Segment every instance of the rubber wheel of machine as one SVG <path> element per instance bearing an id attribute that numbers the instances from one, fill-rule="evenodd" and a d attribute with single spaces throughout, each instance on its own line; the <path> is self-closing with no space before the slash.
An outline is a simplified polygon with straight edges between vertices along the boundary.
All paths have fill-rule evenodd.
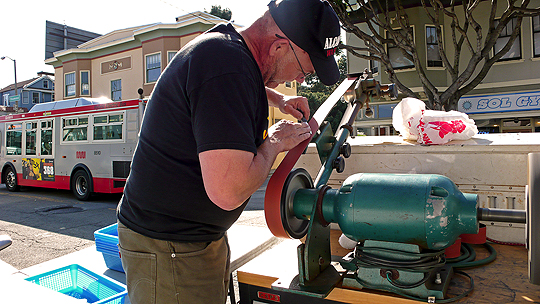
<path id="1" fill-rule="evenodd" d="M 306 235 L 308 228 L 309 220 L 298 219 L 295 215 L 293 209 L 293 201 L 295 192 L 300 189 L 313 189 L 313 180 L 307 171 L 302 168 L 296 168 L 290 172 L 283 186 L 283 189 L 281 195 L 281 202 L 280 206 L 281 220 L 283 227 L 289 236 L 295 239 L 299 239 Z"/>
<path id="2" fill-rule="evenodd" d="M 284 238 L 291 238 L 288 232 L 284 229 L 281 217 L 281 201 L 283 186 L 288 176 L 301 155 L 308 145 L 311 140 L 311 137 L 289 151 L 278 167 L 271 176 L 266 188 L 264 205 L 265 217 L 268 228 L 274 236 Z M 310 119 L 309 124 L 312 132 L 312 136 L 317 132 L 319 125 L 314 119 Z"/>
<path id="3" fill-rule="evenodd" d="M 10 167 L 8 167 L 5 172 L 4 179 L 7 190 L 11 192 L 15 192 L 20 190 L 20 186 L 18 185 L 17 176 L 16 172 Z"/>
<path id="4" fill-rule="evenodd" d="M 83 170 L 78 170 L 74 175 L 72 179 L 72 184 L 71 188 L 73 193 L 79 201 L 85 201 L 89 199 L 91 195 L 92 183 L 90 178 L 87 172 Z"/>

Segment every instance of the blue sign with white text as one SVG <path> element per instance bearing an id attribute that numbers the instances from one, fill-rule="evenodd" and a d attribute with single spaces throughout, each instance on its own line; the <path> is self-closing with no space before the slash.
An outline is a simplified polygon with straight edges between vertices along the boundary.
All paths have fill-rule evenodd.
<path id="1" fill-rule="evenodd" d="M 462 97 L 458 102 L 458 111 L 466 113 L 481 113 L 500 112 L 517 111 L 540 110 L 540 91 L 533 92 L 515 93 L 509 94 L 491 95 L 467 97 Z"/>

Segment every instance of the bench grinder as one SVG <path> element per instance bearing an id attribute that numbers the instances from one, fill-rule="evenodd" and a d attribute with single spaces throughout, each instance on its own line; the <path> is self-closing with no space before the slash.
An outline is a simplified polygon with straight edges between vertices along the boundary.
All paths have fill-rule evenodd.
<path id="1" fill-rule="evenodd" d="M 324 298 L 339 281 L 343 286 L 384 290 L 423 299 L 444 299 L 453 271 L 445 262 L 444 249 L 453 244 L 461 234 L 478 234 L 479 220 L 491 220 L 525 222 L 525 211 L 499 210 L 479 208 L 476 194 L 462 193 L 452 181 L 444 176 L 431 174 L 392 174 L 358 173 L 347 178 L 339 189 L 332 189 L 326 184 L 333 170 L 344 172 L 344 158 L 351 156 L 351 146 L 345 141 L 352 132 L 352 125 L 361 108 L 366 107 L 366 113 L 370 113 L 369 102 L 372 97 L 398 97 L 394 85 L 381 85 L 365 71 L 363 75 L 350 75 L 317 111 L 309 122 L 314 135 L 311 142 L 315 143 L 322 165 L 314 181 L 304 168 L 292 168 L 310 141 L 308 140 L 289 152 L 269 181 L 265 197 L 265 213 L 268 226 L 275 236 L 299 239 L 305 237 L 305 242 L 297 248 L 299 274 L 291 280 L 278 280 L 272 285 L 274 289 Z M 354 251 L 339 260 L 341 267 L 349 272 L 343 277 L 331 263 L 330 242 L 330 223 L 336 223 L 344 235 L 358 243 Z M 334 136 L 329 122 L 324 121 L 330 110 L 340 100 L 348 104 L 339 129 Z"/>

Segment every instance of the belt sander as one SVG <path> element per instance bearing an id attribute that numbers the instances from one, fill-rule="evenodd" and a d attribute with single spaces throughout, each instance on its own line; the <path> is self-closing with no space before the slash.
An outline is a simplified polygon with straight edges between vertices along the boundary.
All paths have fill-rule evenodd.
<path id="1" fill-rule="evenodd" d="M 351 155 L 351 147 L 346 141 L 352 132 L 352 125 L 360 110 L 365 107 L 369 115 L 371 99 L 386 96 L 394 99 L 398 95 L 394 85 L 382 85 L 365 72 L 357 75 L 349 75 L 321 106 L 309 121 L 313 136 L 290 151 L 269 180 L 265 197 L 265 215 L 268 227 L 276 237 L 306 239 L 297 249 L 299 273 L 294 279 L 287 281 L 278 280 L 271 288 L 281 291 L 304 294 L 321 298 L 326 296 L 338 282 L 345 287 L 374 289 L 388 291 L 402 295 L 430 301 L 445 299 L 448 286 L 454 272 L 451 266 L 446 263 L 444 249 L 454 244 L 461 234 L 478 234 L 480 220 L 528 223 L 529 275 L 531 283 L 540 284 L 540 239 L 533 231 L 538 228 L 538 219 L 533 216 L 540 214 L 540 172 L 540 155 L 529 154 L 528 211 L 479 208 L 476 194 L 462 193 L 452 181 L 444 176 L 431 174 L 392 174 L 358 173 L 347 178 L 339 189 L 331 189 L 327 183 L 333 171 L 343 172 L 346 158 Z M 339 263 L 345 274 L 338 272 L 332 263 L 330 248 L 330 223 L 335 223 L 346 237 L 358 243 L 350 254 L 339 259 Z M 297 161 L 310 142 L 315 143 L 322 166 L 314 180 L 304 168 L 294 168 Z M 336 135 L 325 118 L 339 100 L 348 103 Z"/>

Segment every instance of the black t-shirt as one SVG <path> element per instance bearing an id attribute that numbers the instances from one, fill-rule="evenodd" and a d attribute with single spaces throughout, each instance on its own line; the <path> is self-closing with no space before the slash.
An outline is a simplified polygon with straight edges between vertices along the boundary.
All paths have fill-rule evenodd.
<path id="1" fill-rule="evenodd" d="M 261 73 L 256 62 L 244 41 L 231 24 L 221 24 L 201 35 L 181 49 L 163 72 L 157 83 L 145 110 L 139 141 L 132 161 L 131 170 L 118 211 L 118 218 L 124 225 L 144 235 L 158 239 L 190 242 L 197 241 L 211 241 L 219 239 L 240 215 L 247 203 L 232 211 L 226 211 L 213 204 L 206 194 L 203 183 L 198 153 L 215 149 L 235 149 L 257 153 L 257 148 L 265 139 L 268 123 L 268 103 Z"/>

